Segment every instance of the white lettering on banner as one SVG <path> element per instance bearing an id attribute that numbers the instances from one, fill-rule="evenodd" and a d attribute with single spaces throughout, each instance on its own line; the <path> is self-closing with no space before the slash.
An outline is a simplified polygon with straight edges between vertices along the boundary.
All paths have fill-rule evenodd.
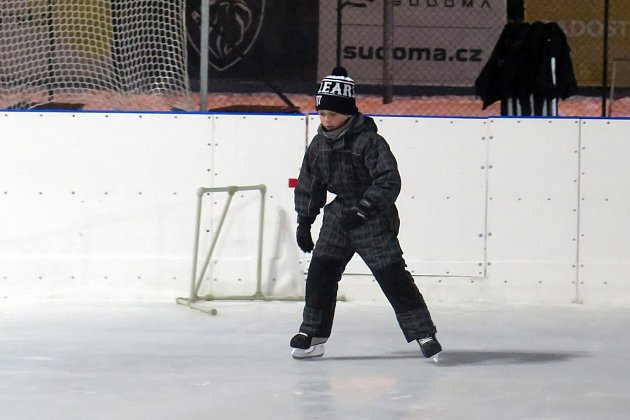
<path id="1" fill-rule="evenodd" d="M 459 48 L 450 55 L 446 49 L 437 47 L 433 48 L 412 47 L 408 48 L 400 47 L 394 47 L 392 53 L 393 60 L 414 60 L 418 61 L 422 60 L 431 61 L 458 61 L 462 62 L 469 61 L 473 61 L 477 62 L 482 61 L 481 57 L 483 50 L 474 48 L 470 49 L 464 48 Z M 382 60 L 384 56 L 383 51 L 383 47 L 365 46 L 346 46 L 343 51 L 343 57 L 350 60 L 358 59 L 363 60 Z"/>
<path id="2" fill-rule="evenodd" d="M 589 36 L 595 38 L 602 38 L 604 30 L 604 25 L 602 21 L 594 20 L 588 21 L 572 20 L 570 21 L 559 21 L 558 23 L 568 37 L 574 37 Z M 610 20 L 608 28 L 610 37 L 627 37 L 627 29 L 630 25 L 630 21 L 622 20 Z"/>
<path id="3" fill-rule="evenodd" d="M 452 0 L 444 0 L 440 1 L 436 0 L 427 0 L 423 1 L 419 0 L 394 0 L 392 5 L 396 6 L 407 5 L 413 7 L 419 7 L 423 6 L 430 7 L 438 7 L 453 8 L 457 7 L 468 8 L 472 8 L 476 7 L 483 8 L 491 8 L 492 6 L 489 0 L 476 0 L 458 0 L 460 1 Z"/>
<path id="4" fill-rule="evenodd" d="M 395 85 L 456 86 L 472 86 L 494 47 L 507 20 L 507 0 L 394 0 L 394 46 L 392 50 L 394 81 Z M 341 59 L 341 63 L 358 84 L 382 84 L 383 71 L 380 63 L 383 59 L 383 13 L 382 2 L 362 2 L 367 7 L 354 7 L 350 5 L 342 9 L 341 30 L 337 33 L 337 0 L 320 0 L 319 31 L 318 80 L 327 75 L 336 64 L 337 52 Z M 336 50 L 338 37 L 341 50 Z"/>

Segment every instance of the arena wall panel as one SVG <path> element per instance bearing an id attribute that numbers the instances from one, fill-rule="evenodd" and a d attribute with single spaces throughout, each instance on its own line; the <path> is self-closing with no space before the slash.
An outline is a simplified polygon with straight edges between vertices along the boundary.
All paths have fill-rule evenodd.
<path id="1" fill-rule="evenodd" d="M 619 120 L 587 119 L 581 121 L 581 144 L 580 189 L 579 202 L 580 206 L 578 279 L 579 283 L 579 301 L 585 303 L 610 304 L 630 304 L 630 225 L 627 220 L 630 213 L 630 120 Z"/>
<path id="2" fill-rule="evenodd" d="M 489 288 L 500 287 L 510 294 L 509 300 L 540 301 L 557 300 L 570 303 L 576 296 L 577 212 L 579 145 L 579 120 L 563 119 L 493 119 L 489 122 L 490 132 L 490 141 L 488 188 L 488 278 Z"/>
<path id="3" fill-rule="evenodd" d="M 317 127 L 317 116 L 291 115 L 31 112 L 6 112 L 0 115 L 0 160 L 0 279 L 3 298 L 162 300 L 187 295 L 190 290 L 197 188 L 262 184 L 266 185 L 262 281 L 265 296 L 298 296 L 304 293 L 304 277 L 310 255 L 301 253 L 294 242 L 295 216 L 290 179 L 297 178 L 305 148 Z M 629 120 L 594 119 L 438 118 L 374 116 L 397 158 L 404 185 L 398 201 L 402 224 L 400 238 L 410 270 L 428 302 L 491 302 L 627 304 L 630 296 L 630 256 L 627 245 L 630 235 L 624 219 L 630 209 L 628 198 Z M 219 295 L 251 295 L 255 289 L 259 193 L 246 191 L 234 194 L 201 291 Z M 347 299 L 385 299 L 360 258 L 351 260 L 339 290 Z M 216 230 L 228 195 L 214 192 L 204 197 L 200 260 L 204 255 Z"/>

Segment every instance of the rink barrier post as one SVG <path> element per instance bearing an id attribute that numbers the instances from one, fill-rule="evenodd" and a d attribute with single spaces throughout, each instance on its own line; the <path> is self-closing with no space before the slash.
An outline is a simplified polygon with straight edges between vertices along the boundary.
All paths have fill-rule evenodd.
<path id="1" fill-rule="evenodd" d="M 233 300 L 296 301 L 304 300 L 302 296 L 276 297 L 266 296 L 262 291 L 262 257 L 264 226 L 266 184 L 253 185 L 201 188 L 197 189 L 197 203 L 195 237 L 193 255 L 190 295 L 188 298 L 180 297 L 175 300 L 179 304 L 184 304 L 196 309 L 216 315 L 216 309 L 208 309 L 196 304 L 201 301 Z M 260 191 L 259 227 L 258 232 L 256 279 L 256 292 L 252 295 L 243 295 L 221 296 L 210 294 L 199 296 L 199 291 L 216 246 L 220 234 L 234 195 L 237 191 L 256 191 Z M 203 197 L 208 193 L 219 193 L 228 192 L 228 197 L 221 214 L 217 228 L 214 233 L 207 255 L 200 270 L 198 266 L 200 234 Z"/>

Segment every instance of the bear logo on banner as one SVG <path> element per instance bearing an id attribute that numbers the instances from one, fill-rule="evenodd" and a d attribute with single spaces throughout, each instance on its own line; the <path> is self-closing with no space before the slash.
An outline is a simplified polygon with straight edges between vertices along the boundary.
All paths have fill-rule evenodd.
<path id="1" fill-rule="evenodd" d="M 259 34 L 263 21 L 265 5 L 265 0 L 210 0 L 209 62 L 212 67 L 218 71 L 223 71 L 229 68 L 241 60 L 254 44 Z M 200 54 L 201 26 L 201 0 L 188 2 L 187 18 L 188 34 L 189 40 L 195 50 Z"/>

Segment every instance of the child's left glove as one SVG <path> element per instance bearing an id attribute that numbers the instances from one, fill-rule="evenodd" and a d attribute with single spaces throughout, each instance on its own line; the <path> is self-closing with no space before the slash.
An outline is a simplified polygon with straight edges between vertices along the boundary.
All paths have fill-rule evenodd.
<path id="1" fill-rule="evenodd" d="M 340 222 L 343 228 L 348 231 L 356 229 L 362 225 L 375 213 L 376 209 L 374 204 L 370 201 L 364 198 L 362 198 L 357 205 L 352 207 L 350 211 L 344 214 L 343 215 Z"/>

